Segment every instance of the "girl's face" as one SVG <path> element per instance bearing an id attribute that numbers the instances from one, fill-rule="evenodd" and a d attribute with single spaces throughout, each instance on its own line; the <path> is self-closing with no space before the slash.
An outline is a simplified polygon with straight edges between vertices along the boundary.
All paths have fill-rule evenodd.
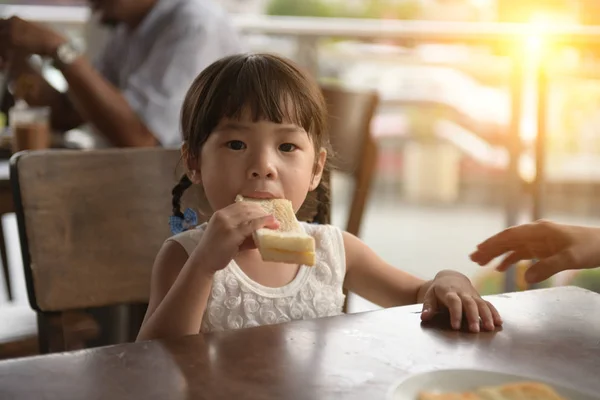
<path id="1" fill-rule="evenodd" d="M 284 198 L 291 201 L 296 212 L 301 207 L 309 191 L 314 190 L 319 184 L 326 158 L 325 149 L 316 154 L 314 144 L 305 130 L 291 123 L 280 124 L 262 120 L 254 123 L 248 115 L 242 115 L 239 120 L 223 119 L 213 131 L 205 143 L 200 154 L 200 159 L 190 172 L 191 181 L 202 186 L 212 210 L 216 211 L 233 203 L 237 195 L 254 198 Z"/>

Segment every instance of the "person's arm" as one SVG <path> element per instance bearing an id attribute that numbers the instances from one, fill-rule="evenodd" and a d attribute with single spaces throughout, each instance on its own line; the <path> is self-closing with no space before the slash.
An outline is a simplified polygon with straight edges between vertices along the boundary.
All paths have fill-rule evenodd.
<path id="1" fill-rule="evenodd" d="M 422 320 L 430 320 L 440 309 L 445 308 L 449 310 L 451 322 L 454 329 L 459 329 L 464 311 L 471 330 L 475 332 L 479 332 L 479 320 L 480 316 L 486 330 L 493 330 L 495 326 L 501 324 L 501 319 L 495 307 L 481 298 L 467 277 L 455 271 L 446 270 L 439 272 L 433 280 L 426 281 L 391 266 L 374 253 L 370 248 L 356 237 L 344 231 L 343 236 L 346 258 L 346 275 L 344 286 L 349 290 L 383 307 L 391 307 L 423 302 Z"/>
<path id="2" fill-rule="evenodd" d="M 215 273 L 227 267 L 238 252 L 245 249 L 256 249 L 251 233 L 258 229 L 267 227 L 277 229 L 280 224 L 270 215 L 265 215 L 265 211 L 257 204 L 250 202 L 237 202 L 214 213 L 196 246 L 188 258 L 185 250 L 179 243 L 167 242 L 160 251 L 153 268 L 149 306 L 137 339 L 138 341 L 153 339 L 177 337 L 200 333 L 202 319 L 205 312 Z"/>
<path id="3" fill-rule="evenodd" d="M 108 139 L 117 146 L 148 146 L 155 145 L 157 141 L 153 134 L 146 126 L 119 90 L 97 72 L 84 56 L 80 56 L 73 63 L 66 65 L 58 65 L 69 85 L 68 95 L 81 120 L 85 120 L 91 123 Z M 0 20 L 0 57 L 14 59 L 19 54 L 18 59 L 25 58 L 32 53 L 45 57 L 55 58 L 59 46 L 67 41 L 63 36 L 42 25 L 36 24 L 14 17 L 7 20 Z M 49 104 L 54 103 L 58 107 L 66 106 L 67 110 L 57 110 L 61 117 L 72 118 L 68 104 L 62 97 L 58 96 L 56 91 L 50 90 L 49 85 L 44 85 L 35 77 L 35 82 L 41 85 L 39 96 L 44 103 Z"/>
<path id="4" fill-rule="evenodd" d="M 150 300 L 145 317 L 136 341 L 140 341 L 161 338 L 176 337 L 199 333 L 203 315 L 205 310 L 212 285 L 213 275 L 206 272 L 208 270 L 196 267 L 203 257 L 195 252 L 189 257 L 181 245 L 170 240 L 163 247 L 158 254 L 153 268 Z"/>
<path id="5" fill-rule="evenodd" d="M 80 125 L 84 122 L 78 113 L 74 108 L 66 94 L 61 93 L 54 88 L 42 77 L 40 73 L 30 66 L 27 61 L 27 56 L 16 52 L 11 55 L 11 61 L 5 65 L 5 69 L 6 78 L 11 84 L 7 86 L 4 96 L 1 111 L 5 113 L 15 104 L 15 97 L 24 100 L 31 106 L 46 106 L 51 108 L 51 125 L 54 130 L 65 132 Z M 8 86 L 11 86 L 14 93 L 14 95 L 9 91 Z"/>
<path id="6" fill-rule="evenodd" d="M 158 143 L 154 135 L 135 112 L 120 91 L 97 72 L 85 57 L 81 56 L 71 64 L 60 68 L 69 86 L 68 95 L 82 119 L 89 122 L 113 144 L 120 147 L 137 147 L 154 146 Z"/>
<path id="7" fill-rule="evenodd" d="M 346 275 L 344 284 L 347 289 L 382 307 L 390 307 L 406 305 L 422 302 L 425 290 L 420 290 L 429 286 L 428 282 L 405 272 L 390 265 L 380 258 L 374 251 L 353 235 L 343 231 L 344 246 L 346 250 Z"/>

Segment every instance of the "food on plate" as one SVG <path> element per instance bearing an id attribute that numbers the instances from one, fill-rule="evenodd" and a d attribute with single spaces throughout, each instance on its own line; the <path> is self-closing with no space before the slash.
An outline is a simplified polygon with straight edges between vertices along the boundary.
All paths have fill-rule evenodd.
<path id="1" fill-rule="evenodd" d="M 522 382 L 518 383 L 513 383 L 499 386 L 487 387 L 481 387 L 475 390 L 469 392 L 441 393 L 428 392 L 424 391 L 419 394 L 418 400 L 568 400 L 559 395 L 556 391 L 549 386 L 545 384 L 534 382 Z"/>

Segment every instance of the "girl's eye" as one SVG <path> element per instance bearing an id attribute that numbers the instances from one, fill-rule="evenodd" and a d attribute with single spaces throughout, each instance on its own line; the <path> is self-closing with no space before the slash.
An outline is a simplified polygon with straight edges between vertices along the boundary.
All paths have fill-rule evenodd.
<path id="1" fill-rule="evenodd" d="M 233 140 L 226 143 L 226 147 L 233 150 L 242 150 L 246 148 L 246 144 L 244 142 L 237 140 Z"/>
<path id="2" fill-rule="evenodd" d="M 291 152 L 297 149 L 297 146 L 291 143 L 284 143 L 279 146 L 279 150 L 285 152 Z"/>

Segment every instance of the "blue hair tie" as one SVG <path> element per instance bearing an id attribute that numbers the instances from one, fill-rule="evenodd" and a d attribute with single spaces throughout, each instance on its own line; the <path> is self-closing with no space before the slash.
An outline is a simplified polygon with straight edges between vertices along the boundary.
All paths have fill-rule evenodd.
<path id="1" fill-rule="evenodd" d="M 177 234 L 185 231 L 191 228 L 194 228 L 198 223 L 198 219 L 197 215 L 195 211 L 189 208 L 184 211 L 183 217 L 173 215 L 169 217 L 169 223 L 172 234 Z"/>

